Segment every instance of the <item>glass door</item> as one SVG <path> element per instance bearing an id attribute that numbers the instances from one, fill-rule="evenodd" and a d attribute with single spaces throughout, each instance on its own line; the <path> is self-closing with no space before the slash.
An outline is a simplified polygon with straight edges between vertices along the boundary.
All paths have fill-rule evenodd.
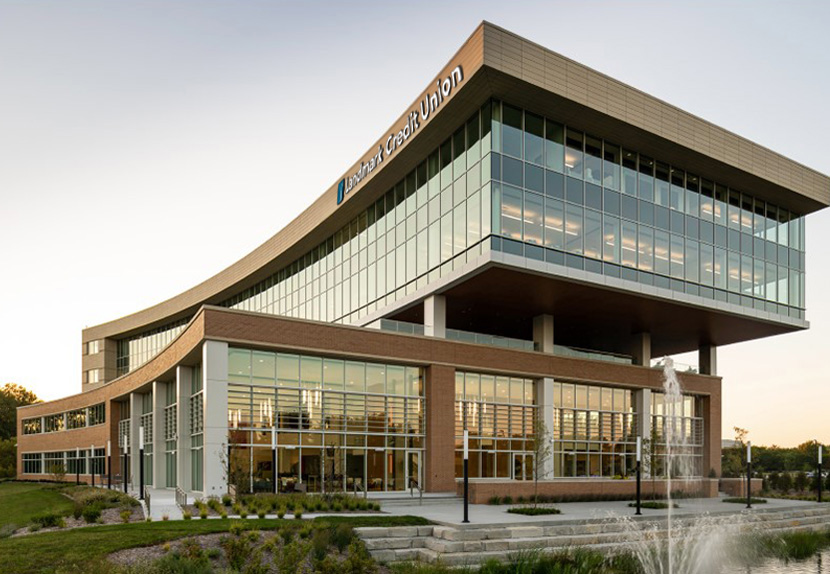
<path id="1" fill-rule="evenodd" d="M 421 451 L 407 451 L 407 482 L 406 487 L 409 489 L 412 484 L 416 485 L 423 490 L 423 485 L 421 475 Z"/>

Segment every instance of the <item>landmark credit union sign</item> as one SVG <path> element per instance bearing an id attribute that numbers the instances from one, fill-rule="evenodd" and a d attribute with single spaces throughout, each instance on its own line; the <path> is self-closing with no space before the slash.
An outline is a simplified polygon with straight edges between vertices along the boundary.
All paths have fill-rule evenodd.
<path id="1" fill-rule="evenodd" d="M 345 178 L 338 184 L 337 195 L 337 205 L 343 201 L 346 195 L 358 185 L 383 162 L 385 158 L 389 157 L 410 138 L 431 115 L 435 113 L 444 101 L 463 80 L 463 66 L 457 65 L 446 78 L 437 80 L 435 92 L 426 94 L 417 107 L 410 111 L 407 116 L 406 123 L 397 131 L 389 134 L 384 144 L 379 145 L 376 154 L 366 162 L 361 162 L 360 166 L 354 174 Z"/>

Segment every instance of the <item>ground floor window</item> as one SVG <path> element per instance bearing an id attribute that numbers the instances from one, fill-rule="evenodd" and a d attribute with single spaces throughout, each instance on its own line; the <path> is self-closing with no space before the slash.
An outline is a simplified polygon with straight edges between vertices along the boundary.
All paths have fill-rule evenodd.
<path id="1" fill-rule="evenodd" d="M 456 478 L 463 477 L 463 431 L 467 429 L 469 437 L 469 454 L 468 469 L 470 478 L 500 478 L 520 480 L 532 480 L 534 463 L 533 446 L 536 409 L 534 394 L 534 380 L 474 373 L 456 372 L 455 469 Z"/>
<path id="2" fill-rule="evenodd" d="M 340 491 L 361 492 L 404 491 L 412 485 L 422 485 L 422 467 L 423 451 L 418 448 L 386 448 L 380 443 L 375 446 L 365 446 L 365 441 L 351 441 L 345 436 L 339 445 L 313 446 L 295 445 L 279 446 L 275 449 L 264 446 L 233 446 L 230 451 L 230 472 L 232 485 L 240 492 L 275 492 L 284 492 L 336 492 Z M 347 446 L 348 442 L 364 442 L 364 447 Z"/>
<path id="3" fill-rule="evenodd" d="M 42 458 L 40 453 L 25 453 L 22 455 L 23 463 L 23 472 L 26 474 L 42 474 Z"/>
<path id="4" fill-rule="evenodd" d="M 191 437 L 191 490 L 199 492 L 203 491 L 203 475 L 204 471 L 203 456 L 203 435 L 199 434 Z"/>

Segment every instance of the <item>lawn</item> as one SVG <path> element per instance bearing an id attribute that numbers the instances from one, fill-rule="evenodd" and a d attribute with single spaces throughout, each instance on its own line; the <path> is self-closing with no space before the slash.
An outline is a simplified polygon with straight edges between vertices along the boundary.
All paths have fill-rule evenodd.
<path id="1" fill-rule="evenodd" d="M 74 572 L 96 571 L 95 565 L 104 560 L 108 554 L 126 548 L 159 544 L 168 541 L 194 535 L 227 532 L 235 520 L 210 519 L 210 520 L 171 521 L 87 527 L 69 530 L 32 534 L 24 537 L 0 539 L 0 574 L 41 574 L 59 572 Z M 317 518 L 316 522 L 348 523 L 356 526 L 396 526 L 428 524 L 427 520 L 417 517 L 379 516 L 350 517 L 344 516 L 336 517 L 332 520 L 325 517 Z M 292 519 L 250 519 L 242 521 L 250 528 L 269 530 L 274 529 L 283 524 L 300 525 L 306 522 Z"/>
<path id="2" fill-rule="evenodd" d="M 42 484 L 17 482 L 1 482 L 0 490 L 0 527 L 11 524 L 21 527 L 29 523 L 32 517 L 47 511 L 62 513 L 71 511 L 74 503 L 59 491 L 46 487 Z"/>

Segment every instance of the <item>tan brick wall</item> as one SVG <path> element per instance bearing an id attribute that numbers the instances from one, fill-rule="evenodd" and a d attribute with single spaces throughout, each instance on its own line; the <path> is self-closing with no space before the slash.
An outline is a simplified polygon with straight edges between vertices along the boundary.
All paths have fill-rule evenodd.
<path id="1" fill-rule="evenodd" d="M 731 497 L 746 497 L 746 479 L 736 478 L 721 478 L 719 482 L 719 490 L 727 495 Z M 763 479 L 759 478 L 752 478 L 751 483 L 752 495 L 760 494 L 763 487 Z"/>

